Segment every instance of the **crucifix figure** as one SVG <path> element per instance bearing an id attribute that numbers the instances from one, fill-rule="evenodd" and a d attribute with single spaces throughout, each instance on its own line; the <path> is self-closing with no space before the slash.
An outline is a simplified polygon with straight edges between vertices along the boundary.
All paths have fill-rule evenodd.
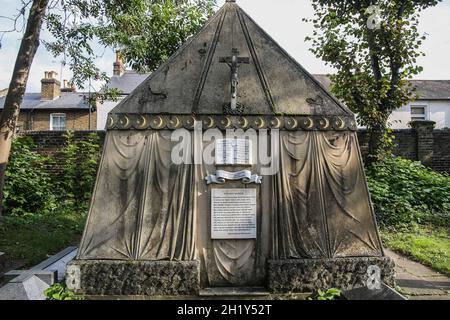
<path id="1" fill-rule="evenodd" d="M 238 69 L 241 64 L 250 64 L 249 57 L 239 57 L 239 52 L 236 48 L 232 48 L 232 57 L 220 57 L 219 62 L 222 63 L 226 63 L 230 67 L 231 71 L 231 110 L 236 110 L 237 106 L 237 97 L 238 75 Z"/>

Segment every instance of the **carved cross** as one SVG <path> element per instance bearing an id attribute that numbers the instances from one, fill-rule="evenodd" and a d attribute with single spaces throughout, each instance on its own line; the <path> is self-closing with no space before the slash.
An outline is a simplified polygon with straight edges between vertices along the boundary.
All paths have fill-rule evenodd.
<path id="1" fill-rule="evenodd" d="M 239 52 L 236 48 L 232 48 L 232 57 L 220 57 L 219 62 L 222 63 L 226 63 L 230 67 L 231 71 L 231 109 L 234 110 L 237 108 L 237 97 L 238 75 L 238 70 L 241 64 L 249 64 L 250 62 L 249 57 L 239 57 Z"/>

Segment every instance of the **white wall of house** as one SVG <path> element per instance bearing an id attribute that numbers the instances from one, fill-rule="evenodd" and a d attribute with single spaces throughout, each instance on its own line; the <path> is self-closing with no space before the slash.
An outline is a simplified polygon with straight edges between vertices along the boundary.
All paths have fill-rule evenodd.
<path id="1" fill-rule="evenodd" d="M 412 114 L 410 110 L 416 110 L 416 113 L 423 108 L 424 112 L 424 120 L 430 120 L 436 122 L 436 129 L 450 128 L 450 100 L 417 100 L 393 112 L 389 120 L 391 123 L 393 129 L 400 129 L 409 128 L 408 124 L 412 119 L 414 117 L 421 118 L 421 114 Z"/>
<path id="2" fill-rule="evenodd" d="M 125 97 L 119 97 L 117 101 L 104 101 L 104 103 L 103 104 L 99 103 L 97 105 L 97 130 L 105 130 L 106 126 L 106 124 L 108 113 Z"/>

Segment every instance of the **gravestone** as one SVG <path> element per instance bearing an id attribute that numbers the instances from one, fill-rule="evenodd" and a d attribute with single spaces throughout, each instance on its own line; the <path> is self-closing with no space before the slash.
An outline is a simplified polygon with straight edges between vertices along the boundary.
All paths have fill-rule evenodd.
<path id="1" fill-rule="evenodd" d="M 25 273 L 18 276 L 13 279 L 7 284 L 0 288 L 0 300 L 45 300 L 46 298 L 43 292 L 49 287 L 48 283 L 47 283 L 37 276 L 32 274 L 25 274 Z"/>
<path id="2" fill-rule="evenodd" d="M 77 252 L 77 247 L 68 247 L 28 270 L 13 270 L 4 274 L 3 279 L 7 282 L 4 286 L 0 286 L 0 300 L 45 300 L 44 291 L 56 282 L 62 281 L 65 276 L 66 266 L 75 256 Z"/>
<path id="3" fill-rule="evenodd" d="M 164 64 L 108 114 L 105 144 L 89 214 L 76 260 L 70 263 L 67 272 L 67 286 L 78 292 L 97 295 L 195 295 L 216 288 L 265 288 L 272 292 L 307 291 L 332 287 L 350 289 L 370 283 L 393 283 L 393 263 L 384 254 L 368 192 L 356 134 L 355 117 L 251 19 L 233 0 L 228 2 Z"/>

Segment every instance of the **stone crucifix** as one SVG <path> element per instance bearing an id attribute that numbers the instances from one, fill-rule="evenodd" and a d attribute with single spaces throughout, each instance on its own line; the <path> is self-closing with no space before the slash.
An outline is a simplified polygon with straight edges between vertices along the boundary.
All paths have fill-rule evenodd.
<path id="1" fill-rule="evenodd" d="M 249 57 L 239 57 L 239 52 L 236 48 L 232 48 L 232 57 L 220 57 L 219 62 L 222 63 L 226 63 L 230 67 L 231 71 L 231 110 L 236 110 L 237 106 L 237 98 L 238 76 L 238 70 L 241 64 L 249 64 L 250 62 Z"/>

